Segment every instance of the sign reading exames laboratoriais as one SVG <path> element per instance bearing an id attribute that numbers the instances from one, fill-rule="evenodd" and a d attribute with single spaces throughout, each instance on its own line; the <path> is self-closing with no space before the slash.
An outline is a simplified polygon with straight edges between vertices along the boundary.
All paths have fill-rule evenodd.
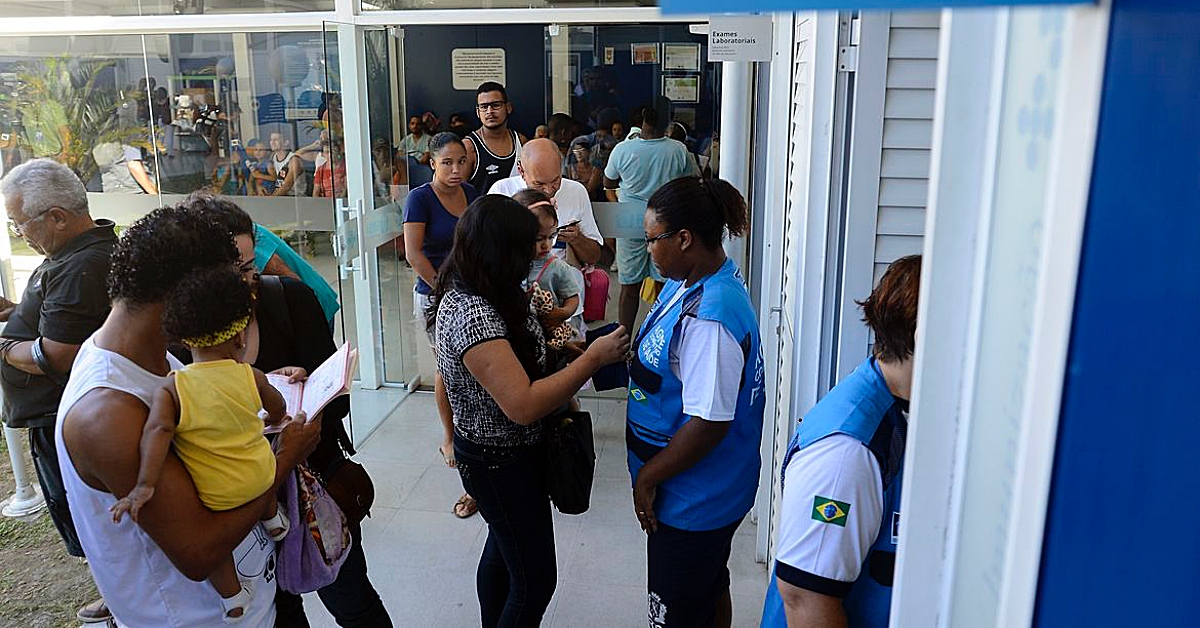
<path id="1" fill-rule="evenodd" d="M 771 61 L 773 52 L 773 28 L 771 16 L 712 16 L 709 21 L 708 62 L 742 62 Z"/>

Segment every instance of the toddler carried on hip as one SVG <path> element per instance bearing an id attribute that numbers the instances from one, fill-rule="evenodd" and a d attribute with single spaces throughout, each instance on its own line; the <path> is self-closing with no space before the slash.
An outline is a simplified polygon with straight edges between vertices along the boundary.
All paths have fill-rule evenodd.
<path id="1" fill-rule="evenodd" d="M 259 498 L 276 484 L 276 459 L 263 433 L 264 425 L 280 425 L 286 418 L 285 400 L 268 382 L 264 374 L 245 363 L 247 327 L 253 314 L 253 298 L 250 287 L 233 268 L 219 267 L 192 272 L 169 294 L 162 318 L 165 333 L 189 347 L 194 363 L 170 374 L 168 382 L 156 392 L 141 441 L 141 460 L 136 487 L 111 508 L 116 523 L 127 511 L 136 522 L 141 507 L 151 499 L 169 450 L 172 446 L 191 476 L 203 504 L 214 511 L 233 510 Z M 252 595 L 239 580 L 232 555 L 207 578 L 220 595 L 225 623 L 237 622 L 243 615 Z M 273 493 L 262 515 L 262 525 L 270 539 L 280 541 L 290 526 Z"/>

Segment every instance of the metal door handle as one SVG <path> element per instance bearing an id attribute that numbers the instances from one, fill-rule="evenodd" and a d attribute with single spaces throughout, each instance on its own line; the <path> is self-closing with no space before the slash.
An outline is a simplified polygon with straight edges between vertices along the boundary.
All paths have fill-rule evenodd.
<path id="1" fill-rule="evenodd" d="M 365 219 L 364 202 L 361 198 L 356 201 L 356 228 L 358 236 L 359 258 L 356 268 L 359 274 L 359 279 L 363 281 L 367 281 L 366 272 L 366 266 L 364 262 L 364 258 L 366 253 L 365 247 L 367 246 L 365 236 Z"/>

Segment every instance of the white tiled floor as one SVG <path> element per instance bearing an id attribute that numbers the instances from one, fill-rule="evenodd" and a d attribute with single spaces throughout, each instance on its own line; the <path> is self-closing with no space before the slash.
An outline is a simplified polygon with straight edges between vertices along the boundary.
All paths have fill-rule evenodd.
<path id="1" fill-rule="evenodd" d="M 475 569 L 486 536 L 485 525 L 479 516 L 460 521 L 450 513 L 451 504 L 463 491 L 456 472 L 444 467 L 436 451 L 441 435 L 431 394 L 411 394 L 359 449 L 358 460 L 368 467 L 378 491 L 372 518 L 364 522 L 364 543 L 372 579 L 397 627 L 470 627 L 479 623 L 474 581 Z M 645 539 L 633 515 L 623 440 L 624 401 L 584 399 L 584 409 L 592 413 L 597 441 L 598 462 L 590 512 L 579 516 L 555 515 L 555 536 L 558 555 L 559 584 L 545 618 L 544 625 L 559 627 L 645 627 Z M 734 627 L 758 626 L 767 573 L 765 566 L 754 562 L 755 526 L 747 520 L 735 537 L 730 565 L 734 606 Z M 305 602 L 313 628 L 336 626 L 314 595 L 308 595 Z"/>

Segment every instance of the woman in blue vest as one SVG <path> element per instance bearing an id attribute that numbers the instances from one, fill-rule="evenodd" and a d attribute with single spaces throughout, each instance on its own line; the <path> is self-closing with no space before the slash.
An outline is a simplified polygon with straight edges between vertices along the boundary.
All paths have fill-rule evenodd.
<path id="1" fill-rule="evenodd" d="M 754 501 L 760 465 L 759 452 L 764 406 L 763 371 L 758 324 L 745 284 L 735 264 L 725 256 L 722 244 L 726 231 L 732 238 L 743 235 L 748 225 L 747 207 L 741 194 L 725 181 L 685 177 L 668 182 L 651 197 L 643 222 L 651 260 L 668 281 L 639 332 L 631 360 L 626 435 L 636 517 L 648 537 L 648 617 L 650 626 L 730 626 L 732 618 L 728 564 L 733 535 Z"/>
<path id="2" fill-rule="evenodd" d="M 821 627 L 882 628 L 888 625 L 895 562 L 899 536 L 901 489 L 916 331 L 921 262 L 919 255 L 895 260 L 866 301 L 861 302 L 863 318 L 874 334 L 873 353 L 807 413 L 795 431 L 783 461 L 781 510 L 774 573 L 766 597 L 761 626 L 768 628 L 817 628 Z"/>

